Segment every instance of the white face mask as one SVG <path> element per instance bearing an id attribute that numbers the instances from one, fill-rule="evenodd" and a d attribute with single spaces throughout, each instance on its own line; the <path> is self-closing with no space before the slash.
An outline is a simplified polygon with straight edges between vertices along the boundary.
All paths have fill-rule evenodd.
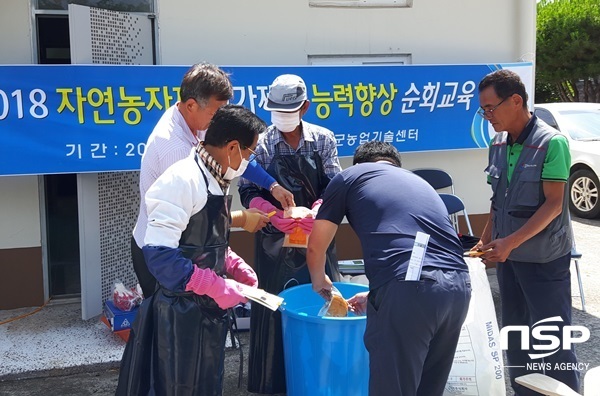
<path id="1" fill-rule="evenodd" d="M 230 181 L 237 177 L 242 175 L 245 171 L 249 163 L 248 159 L 243 158 L 240 147 L 238 144 L 238 150 L 241 158 L 241 162 L 240 165 L 237 170 L 232 169 L 231 165 L 230 164 L 230 158 L 228 155 L 228 160 L 229 164 L 228 168 L 223 176 L 224 181 L 225 180 Z"/>
<path id="2" fill-rule="evenodd" d="M 299 111 L 290 113 L 273 111 L 271 114 L 271 121 L 280 132 L 286 133 L 294 131 L 297 126 L 299 125 L 300 121 Z"/>

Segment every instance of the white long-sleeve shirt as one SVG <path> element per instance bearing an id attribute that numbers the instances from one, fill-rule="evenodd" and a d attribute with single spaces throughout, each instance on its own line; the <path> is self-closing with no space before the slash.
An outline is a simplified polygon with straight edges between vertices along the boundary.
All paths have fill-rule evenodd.
<path id="1" fill-rule="evenodd" d="M 176 105 L 167 110 L 160 119 L 147 141 L 145 153 L 142 158 L 140 176 L 140 194 L 142 198 L 137 221 L 133 232 L 133 236 L 139 248 L 143 248 L 147 224 L 147 210 L 144 196 L 152 184 L 165 170 L 178 161 L 187 157 L 197 145 L 199 140 L 203 141 L 206 131 L 198 131 L 192 132 Z M 275 181 L 263 168 L 254 162 L 251 162 L 243 176 L 266 189 Z"/>
<path id="2" fill-rule="evenodd" d="M 155 180 L 173 164 L 187 157 L 196 145 L 198 141 L 175 104 L 165 111 L 153 130 L 147 141 L 144 155 L 141 162 L 139 187 L 141 199 L 138 217 L 133 233 L 134 239 L 140 248 L 144 246 L 144 240 L 148 223 L 146 203 L 144 199 L 146 193 Z"/>
<path id="3" fill-rule="evenodd" d="M 208 195 L 205 180 L 202 174 L 206 175 L 209 182 L 209 189 L 212 195 L 223 196 L 223 192 L 217 181 L 210 173 L 203 162 L 199 160 L 200 166 L 196 165 L 193 151 L 188 157 L 177 162 L 166 170 L 152 185 L 145 194 L 145 201 L 148 213 L 147 222 L 147 228 L 143 245 L 160 246 L 172 248 L 177 248 L 182 234 L 187 227 L 190 217 L 202 210 L 206 204 Z"/>

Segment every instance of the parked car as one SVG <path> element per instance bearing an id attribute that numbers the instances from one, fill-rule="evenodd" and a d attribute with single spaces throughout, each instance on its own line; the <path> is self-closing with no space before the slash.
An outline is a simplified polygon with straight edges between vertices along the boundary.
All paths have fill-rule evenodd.
<path id="1" fill-rule="evenodd" d="M 550 103 L 548 104 L 536 104 L 534 112 L 538 117 L 564 134 L 569 140 L 572 159 L 569 182 L 570 209 L 574 215 L 584 218 L 595 218 L 600 216 L 600 184 L 599 180 L 600 170 L 600 103 Z"/>

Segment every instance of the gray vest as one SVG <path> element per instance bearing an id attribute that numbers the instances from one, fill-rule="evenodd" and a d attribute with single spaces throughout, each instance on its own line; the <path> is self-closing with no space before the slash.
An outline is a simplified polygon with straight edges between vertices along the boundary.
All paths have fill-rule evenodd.
<path id="1" fill-rule="evenodd" d="M 492 203 L 492 218 L 493 224 L 492 239 L 503 238 L 511 234 L 521 228 L 545 201 L 541 178 L 542 170 L 550 140 L 558 132 L 540 120 L 537 121 L 532 131 L 523 143 L 523 148 L 512 175 L 510 185 L 507 176 L 508 167 L 507 154 L 507 132 L 498 133 L 495 137 L 489 151 L 489 165 L 486 170 L 492 185 L 493 195 L 491 199 Z M 554 260 L 565 255 L 571 250 L 572 241 L 568 203 L 568 183 L 565 183 L 562 211 L 546 228 L 511 252 L 508 259 L 514 261 L 544 263 Z"/>

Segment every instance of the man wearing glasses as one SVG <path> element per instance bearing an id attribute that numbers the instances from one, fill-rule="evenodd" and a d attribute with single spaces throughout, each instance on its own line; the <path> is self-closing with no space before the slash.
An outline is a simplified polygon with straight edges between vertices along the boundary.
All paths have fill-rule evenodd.
<path id="1" fill-rule="evenodd" d="M 143 301 L 133 325 L 121 363 L 117 395 L 184 395 L 188 396 L 222 395 L 224 370 L 225 345 L 228 324 L 228 309 L 245 302 L 244 289 L 258 286 L 257 274 L 246 263 L 228 259 L 231 196 L 228 191 L 232 180 L 246 172 L 252 147 L 256 146 L 259 134 L 266 130 L 266 124 L 248 109 L 238 105 L 225 105 L 217 109 L 201 143 L 185 158 L 168 167 L 155 181 L 144 196 L 148 217 L 143 254 L 149 270 L 158 282 L 157 290 Z"/>
<path id="2" fill-rule="evenodd" d="M 133 267 L 145 297 L 149 297 L 156 289 L 156 279 L 149 271 L 142 252 L 148 223 L 147 210 L 144 197 L 149 188 L 165 170 L 176 162 L 185 158 L 204 139 L 204 135 L 216 111 L 228 102 L 233 95 L 233 89 L 227 73 L 215 65 L 207 63 L 200 63 L 192 66 L 185 74 L 182 80 L 180 90 L 180 100 L 166 111 L 156 125 L 147 141 L 144 155 L 141 162 L 140 177 L 140 207 L 131 242 L 131 250 Z M 274 179 L 252 160 L 250 162 L 244 176 L 269 190 L 275 199 L 285 207 L 294 205 L 292 194 L 277 184 Z M 232 227 L 241 227 L 250 232 L 255 232 L 269 222 L 267 216 L 259 211 L 232 211 Z"/>
<path id="3" fill-rule="evenodd" d="M 487 75 L 479 84 L 480 115 L 490 122 L 497 133 L 490 143 L 488 166 L 485 171 L 492 188 L 491 211 L 480 241 L 473 249 L 491 250 L 482 257 L 485 263 L 497 263 L 497 274 L 502 302 L 502 326 L 533 326 L 540 321 L 549 318 L 556 329 L 552 334 L 562 339 L 563 327 L 571 324 L 571 297 L 570 268 L 572 236 L 568 204 L 568 181 L 571 158 L 567 138 L 530 113 L 527 107 L 527 94 L 523 83 L 517 74 L 508 70 L 499 70 Z M 547 356 L 541 356 L 540 350 L 523 350 L 519 332 L 509 333 L 507 354 L 510 377 L 514 391 L 520 396 L 538 394 L 519 385 L 514 381 L 516 377 L 533 372 L 531 363 L 545 363 L 545 373 L 579 391 L 579 372 L 575 370 L 559 370 L 564 362 L 575 367 L 577 360 L 574 351 L 558 347 L 554 353 L 550 350 L 543 350 Z"/>

